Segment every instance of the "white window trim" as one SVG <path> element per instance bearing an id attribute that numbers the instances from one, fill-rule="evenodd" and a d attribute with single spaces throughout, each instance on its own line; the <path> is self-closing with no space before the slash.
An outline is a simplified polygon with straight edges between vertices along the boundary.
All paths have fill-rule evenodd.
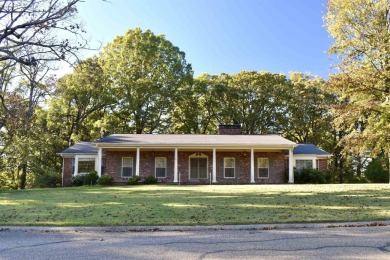
<path id="1" fill-rule="evenodd" d="M 297 170 L 297 161 L 311 161 L 312 163 L 312 169 L 316 169 L 317 165 L 316 163 L 317 159 L 313 158 L 301 157 L 303 158 L 296 158 L 294 162 L 295 164 L 294 166 Z"/>
<path id="2" fill-rule="evenodd" d="M 189 156 L 188 163 L 188 176 L 189 180 L 205 180 L 209 179 L 209 170 L 208 172 L 209 167 L 208 160 L 208 156 L 202 153 L 197 153 L 195 154 L 191 154 L 193 155 Z M 191 178 L 191 158 L 206 158 L 206 163 L 207 167 L 206 174 L 207 175 L 206 178 Z M 197 155 L 198 154 L 200 155 Z"/>
<path id="3" fill-rule="evenodd" d="M 269 163 L 269 158 L 257 158 L 257 178 L 260 179 L 269 179 L 270 174 Z M 267 168 L 262 167 L 262 168 L 259 167 L 259 160 L 261 159 L 266 159 L 267 161 Z M 259 169 L 263 169 L 267 169 L 268 176 L 266 177 L 262 177 L 258 176 L 260 175 Z"/>
<path id="4" fill-rule="evenodd" d="M 158 178 L 166 178 L 167 176 L 167 158 L 165 157 L 155 157 L 155 177 Z M 166 176 L 162 177 L 157 177 L 157 159 L 164 159 L 165 163 L 165 172 L 164 172 L 165 174 L 164 175 Z"/>
<path id="5" fill-rule="evenodd" d="M 74 176 L 75 176 L 79 175 L 78 168 L 78 163 L 79 159 L 94 159 L 94 163 L 95 165 L 94 169 L 96 170 L 97 164 L 97 155 L 75 155 L 75 162 L 74 167 L 75 165 Z"/>
<path id="6" fill-rule="evenodd" d="M 134 173 L 134 161 L 133 157 L 122 157 L 121 168 L 121 177 L 124 178 L 130 178 L 134 176 L 135 176 Z M 123 176 L 123 160 L 125 159 L 131 159 L 132 165 L 132 176 Z"/>
<path id="7" fill-rule="evenodd" d="M 236 166 L 235 159 L 234 157 L 224 157 L 223 167 L 224 169 L 224 178 L 227 179 L 232 179 L 236 178 L 236 174 L 235 167 Z M 228 159 L 233 159 L 234 161 L 234 166 L 232 167 L 225 167 L 225 160 Z M 226 168 L 230 168 L 229 169 L 233 168 L 234 176 L 232 177 L 226 177 Z"/>

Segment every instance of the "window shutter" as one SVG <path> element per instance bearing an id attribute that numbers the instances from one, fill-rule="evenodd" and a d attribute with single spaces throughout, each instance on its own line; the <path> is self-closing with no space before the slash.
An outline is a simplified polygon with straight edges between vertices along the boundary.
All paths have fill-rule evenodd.
<path id="1" fill-rule="evenodd" d="M 223 179 L 224 177 L 224 157 L 221 157 L 219 161 L 219 175 L 220 179 Z"/>
<path id="2" fill-rule="evenodd" d="M 240 160 L 239 158 L 235 158 L 235 178 L 240 178 Z"/>
<path id="3" fill-rule="evenodd" d="M 273 176 L 274 170 L 274 166 L 273 168 L 274 164 L 274 160 L 273 159 L 269 159 L 269 176 L 270 178 L 272 174 Z"/>
<path id="4" fill-rule="evenodd" d="M 145 177 L 153 176 L 156 177 L 155 162 L 156 158 L 155 156 L 151 156 L 150 159 L 150 172 L 146 174 L 148 175 L 146 176 Z"/>
<path id="5" fill-rule="evenodd" d="M 172 165 L 174 160 L 173 157 L 167 157 L 166 160 L 166 177 L 173 176 L 173 165 Z"/>

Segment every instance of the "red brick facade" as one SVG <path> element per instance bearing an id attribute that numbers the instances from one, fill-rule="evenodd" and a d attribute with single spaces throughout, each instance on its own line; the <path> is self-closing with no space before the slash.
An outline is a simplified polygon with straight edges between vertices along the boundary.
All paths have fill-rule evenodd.
<path id="1" fill-rule="evenodd" d="M 178 178 L 181 184 L 209 184 L 213 169 L 213 154 L 211 150 L 203 152 L 199 151 L 182 151 L 178 150 L 178 170 L 179 174 Z M 250 152 L 226 152 L 217 150 L 216 157 L 216 181 L 220 184 L 247 184 L 251 183 L 250 177 L 251 173 L 250 158 Z M 254 152 L 255 166 L 255 183 L 260 184 L 279 184 L 287 182 L 286 175 L 286 171 L 288 162 L 285 158 L 284 152 Z M 174 150 L 166 151 L 144 151 L 140 150 L 140 165 L 139 169 L 141 178 L 155 176 L 155 157 L 166 157 L 166 178 L 158 178 L 158 182 L 163 183 L 173 183 L 174 179 Z M 106 151 L 105 156 L 105 170 L 104 175 L 109 175 L 114 177 L 114 183 L 121 184 L 127 184 L 128 178 L 122 177 L 122 157 L 133 157 L 133 176 L 135 175 L 136 167 L 136 150 L 132 151 Z M 190 163 L 190 157 L 198 157 L 207 158 L 207 163 L 208 167 L 206 179 L 189 179 Z M 64 158 L 63 179 L 63 186 L 71 186 L 72 170 L 72 158 Z M 258 158 L 268 158 L 269 166 L 268 178 L 259 178 L 257 164 Z M 224 174 L 224 158 L 234 158 L 235 163 L 234 178 L 226 178 Z M 319 170 L 327 170 L 327 159 L 319 159 L 318 164 Z"/>
<path id="2" fill-rule="evenodd" d="M 318 170 L 323 171 L 329 170 L 328 169 L 328 160 L 326 159 L 319 159 L 318 162 Z"/>
<path id="3" fill-rule="evenodd" d="M 72 162 L 73 158 L 63 158 L 63 179 L 62 177 L 63 183 L 61 184 L 65 187 L 72 186 Z"/>
<path id="4" fill-rule="evenodd" d="M 212 151 L 203 152 L 195 151 L 178 151 L 178 170 L 180 183 L 185 184 L 209 184 L 212 173 Z M 230 184 L 246 184 L 250 183 L 250 152 L 217 152 L 216 163 L 216 175 L 217 183 Z M 255 152 L 255 183 L 282 183 L 286 182 L 285 175 L 285 167 L 284 153 L 280 152 L 271 153 L 265 153 Z M 158 178 L 159 182 L 166 183 L 172 183 L 174 179 L 174 151 L 140 151 L 140 177 L 145 178 L 151 176 L 155 176 L 155 157 L 165 157 L 167 163 L 166 174 L 166 178 Z M 122 177 L 122 157 L 133 157 L 133 174 L 135 174 L 136 162 L 136 151 L 129 152 L 117 151 L 106 151 L 106 171 L 104 174 L 109 175 L 114 177 L 114 182 L 119 183 L 127 182 L 128 179 Z M 207 179 L 189 179 L 190 157 L 196 157 L 197 155 L 201 157 L 207 157 L 208 173 Z M 269 178 L 258 178 L 257 169 L 257 158 L 269 158 Z M 225 178 L 224 174 L 223 159 L 226 157 L 235 158 L 235 178 Z"/>

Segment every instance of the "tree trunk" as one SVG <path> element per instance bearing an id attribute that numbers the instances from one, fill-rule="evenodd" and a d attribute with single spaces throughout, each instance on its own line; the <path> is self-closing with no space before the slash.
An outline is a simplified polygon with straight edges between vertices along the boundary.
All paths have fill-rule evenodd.
<path id="1" fill-rule="evenodd" d="M 25 189 L 26 184 L 27 170 L 27 164 L 23 164 L 22 167 L 22 174 L 20 176 L 20 189 Z"/>

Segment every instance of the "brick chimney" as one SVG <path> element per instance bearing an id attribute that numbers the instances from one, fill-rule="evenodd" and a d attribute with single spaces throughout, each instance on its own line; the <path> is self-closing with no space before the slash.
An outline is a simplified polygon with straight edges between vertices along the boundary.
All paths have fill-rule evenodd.
<path id="1" fill-rule="evenodd" d="M 240 124 L 228 125 L 221 125 L 223 124 L 219 125 L 219 135 L 241 135 L 241 126 Z"/>

